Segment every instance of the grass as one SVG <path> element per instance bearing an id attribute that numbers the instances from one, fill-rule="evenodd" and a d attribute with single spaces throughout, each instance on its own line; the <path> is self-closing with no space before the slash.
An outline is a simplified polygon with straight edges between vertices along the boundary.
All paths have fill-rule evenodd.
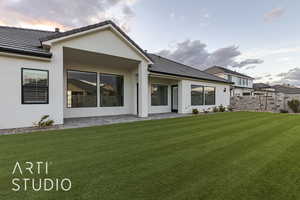
<path id="1" fill-rule="evenodd" d="M 258 199 L 287 200 L 300 198 L 300 115 L 240 112 L 238 113 L 222 113 L 214 115 L 205 115 L 183 118 L 139 122 L 106 126 L 36 133 L 20 135 L 0 136 L 0 199 L 31 199 L 67 199 L 140 200 L 165 200 L 210 199 L 216 200 L 223 199 L 235 199 L 239 200 Z M 48 161 L 52 163 L 49 168 L 49 177 L 53 178 L 62 177 L 69 177 L 72 181 L 72 189 L 68 192 L 35 192 L 31 191 L 23 192 L 11 192 L 12 171 L 16 161 L 22 162 L 29 161 Z M 33 177 L 40 178 L 46 175 L 35 175 Z"/>

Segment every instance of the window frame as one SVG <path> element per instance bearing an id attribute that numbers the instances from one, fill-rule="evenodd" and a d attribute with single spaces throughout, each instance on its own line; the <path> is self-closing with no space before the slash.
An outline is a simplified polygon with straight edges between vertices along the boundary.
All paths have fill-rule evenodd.
<path id="1" fill-rule="evenodd" d="M 213 86 L 207 86 L 201 85 L 191 84 L 191 90 L 190 94 L 191 98 L 191 105 L 192 107 L 203 106 L 215 106 L 216 104 L 216 98 L 217 88 Z M 202 99 L 203 103 L 199 105 L 193 105 L 192 102 L 192 87 L 194 86 L 201 87 L 202 89 Z M 206 104 L 205 101 L 206 101 L 205 88 L 214 88 L 214 104 Z"/>
<path id="2" fill-rule="evenodd" d="M 21 70 L 21 104 L 24 105 L 44 105 L 49 104 L 49 86 L 50 88 L 49 83 L 49 70 L 42 69 L 30 68 L 26 68 L 22 67 Z M 47 101 L 45 102 L 36 102 L 28 103 L 24 101 L 24 87 L 23 83 L 24 83 L 23 77 L 24 73 L 24 70 L 28 70 L 37 71 L 47 72 Z"/>
<path id="3" fill-rule="evenodd" d="M 191 106 L 204 106 L 205 105 L 204 92 L 204 86 L 202 85 L 191 84 L 190 89 L 191 87 L 190 97 L 191 95 Z M 193 87 L 192 89 L 193 86 L 200 87 L 202 88 L 202 104 L 200 104 L 194 105 L 192 101 L 192 94 L 193 90 L 192 92 Z"/>
<path id="4" fill-rule="evenodd" d="M 151 86 L 151 96 L 150 94 L 151 98 L 151 106 L 156 107 L 169 106 L 169 85 L 165 84 L 156 83 L 152 83 Z M 167 90 L 167 96 L 166 94 L 167 100 L 167 101 L 166 105 L 153 105 L 152 102 L 152 87 L 153 85 L 166 87 L 167 88 L 166 92 Z"/>
<path id="5" fill-rule="evenodd" d="M 99 76 L 98 78 L 99 74 L 98 72 L 90 71 L 77 70 L 71 69 L 67 69 L 66 72 L 66 107 L 67 109 L 71 109 L 88 108 L 97 108 L 99 107 L 98 102 L 99 101 L 98 96 L 99 98 L 98 92 L 99 82 L 98 84 Z M 68 107 L 68 82 L 69 78 L 68 73 L 69 71 L 78 72 L 87 73 L 91 73 L 96 74 L 96 86 L 97 90 L 96 99 L 96 106 L 80 107 Z"/>
<path id="6" fill-rule="evenodd" d="M 103 73 L 99 72 L 98 75 L 98 85 L 99 83 L 97 91 L 98 95 L 96 96 L 99 96 L 99 103 L 98 107 L 101 108 L 112 108 L 125 107 L 125 82 L 124 75 L 109 73 Z M 111 75 L 115 76 L 122 77 L 122 84 L 123 82 L 122 91 L 122 105 L 120 106 L 102 106 L 101 96 L 102 98 L 101 91 L 101 75 Z"/>
<path id="7" fill-rule="evenodd" d="M 210 86 L 204 86 L 204 105 L 207 106 L 211 106 L 216 105 L 216 87 Z M 214 104 L 206 104 L 206 92 L 205 88 L 213 88 L 214 90 Z"/>

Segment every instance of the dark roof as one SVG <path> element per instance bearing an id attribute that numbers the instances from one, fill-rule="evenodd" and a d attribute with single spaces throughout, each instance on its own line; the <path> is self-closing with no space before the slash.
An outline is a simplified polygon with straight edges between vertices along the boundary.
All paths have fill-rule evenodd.
<path id="1" fill-rule="evenodd" d="M 52 55 L 50 52 L 42 48 L 41 42 L 59 38 L 86 31 L 107 25 L 112 25 L 116 29 L 134 46 L 146 57 L 151 60 L 147 53 L 142 49 L 119 27 L 112 21 L 108 20 L 103 22 L 79 28 L 78 28 L 63 32 L 58 32 L 44 31 L 31 29 L 27 29 L 12 27 L 0 26 L 0 51 L 3 52 L 14 53 L 33 56 L 44 57 L 50 58 Z"/>
<path id="2" fill-rule="evenodd" d="M 154 54 L 148 54 L 151 58 L 154 63 L 154 64 L 150 66 L 149 71 L 163 74 L 172 75 L 190 78 L 205 80 L 220 82 L 225 83 L 230 83 L 229 81 L 219 77 L 213 75 L 194 68 L 177 62 Z"/>
<path id="3" fill-rule="evenodd" d="M 280 93 L 289 94 L 300 94 L 300 88 L 292 87 L 284 86 L 280 85 L 276 85 L 271 87 L 274 88 L 276 92 Z"/>
<path id="4" fill-rule="evenodd" d="M 72 35 L 78 33 L 90 30 L 101 27 L 107 25 L 111 25 L 117 30 L 134 46 L 146 57 L 151 60 L 151 59 L 145 51 L 141 48 L 118 26 L 113 22 L 110 20 L 106 20 L 108 21 L 105 21 L 95 24 L 82 27 L 73 29 L 68 31 L 62 32 L 60 32 L 56 34 L 47 36 L 43 38 L 39 38 L 42 42 L 60 38 L 63 37 Z"/>
<path id="5" fill-rule="evenodd" d="M 39 38 L 57 34 L 56 32 L 45 31 L 30 29 L 17 28 L 15 27 L 0 26 L 0 52 L 14 53 L 26 55 L 44 57 L 49 58 L 51 57 L 51 53 L 42 48 L 41 47 L 41 43 L 39 39 Z"/>
<path id="6" fill-rule="evenodd" d="M 248 78 L 255 79 L 251 77 L 244 74 L 239 73 L 235 71 L 230 70 L 226 68 L 218 66 L 215 66 L 211 67 L 205 70 L 207 72 L 211 74 L 223 73 L 236 75 L 239 76 Z"/>
<path id="7" fill-rule="evenodd" d="M 267 84 L 263 83 L 254 83 L 253 86 L 254 89 L 260 89 L 271 88 L 271 86 Z"/>

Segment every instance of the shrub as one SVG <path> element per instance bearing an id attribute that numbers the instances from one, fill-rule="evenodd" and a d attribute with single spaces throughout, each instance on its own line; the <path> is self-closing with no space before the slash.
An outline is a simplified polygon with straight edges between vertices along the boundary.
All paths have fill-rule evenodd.
<path id="1" fill-rule="evenodd" d="M 204 113 L 207 114 L 210 112 L 207 110 L 203 110 Z"/>
<path id="2" fill-rule="evenodd" d="M 54 121 L 49 119 L 49 115 L 44 115 L 44 117 L 43 115 L 38 123 L 35 123 L 36 126 L 42 128 L 53 126 L 54 122 Z"/>
<path id="3" fill-rule="evenodd" d="M 280 109 L 280 113 L 288 113 L 288 111 L 284 109 Z"/>
<path id="4" fill-rule="evenodd" d="M 290 101 L 288 101 L 288 105 L 291 110 L 295 113 L 299 113 L 300 111 L 300 101 L 295 99 L 294 99 Z"/>
<path id="5" fill-rule="evenodd" d="M 219 112 L 219 111 L 218 107 L 214 107 L 213 110 L 213 112 Z"/>
<path id="6" fill-rule="evenodd" d="M 222 105 L 219 106 L 219 111 L 221 112 L 225 112 L 226 110 L 226 108 Z"/>
<path id="7" fill-rule="evenodd" d="M 194 114 L 199 114 L 199 113 L 198 109 L 193 109 L 192 112 Z"/>

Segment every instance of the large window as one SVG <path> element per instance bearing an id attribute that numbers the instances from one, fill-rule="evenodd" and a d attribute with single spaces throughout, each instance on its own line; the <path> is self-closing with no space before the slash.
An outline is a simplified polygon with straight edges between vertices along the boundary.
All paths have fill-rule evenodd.
<path id="1" fill-rule="evenodd" d="M 203 86 L 192 85 L 191 88 L 191 105 L 195 106 L 198 105 L 203 105 L 204 101 L 203 96 L 204 98 L 203 94 L 203 90 L 204 90 Z"/>
<path id="2" fill-rule="evenodd" d="M 196 85 L 191 85 L 191 105 L 193 106 L 210 105 L 215 105 L 215 91 L 216 91 L 214 87 L 207 87 Z"/>
<path id="3" fill-rule="evenodd" d="M 204 96 L 205 101 L 205 105 L 215 105 L 215 88 L 213 87 L 204 87 L 204 91 L 205 97 Z"/>
<path id="4" fill-rule="evenodd" d="M 49 87 L 48 81 L 49 77 L 49 72 L 45 70 L 27 69 L 23 68 L 22 71 L 22 104 L 48 104 L 48 96 L 49 91 L 48 87 Z"/>
<path id="5" fill-rule="evenodd" d="M 238 78 L 238 85 L 242 85 L 242 79 L 240 78 Z"/>
<path id="6" fill-rule="evenodd" d="M 123 76 L 107 74 L 100 74 L 100 106 L 103 107 L 108 107 L 123 106 L 124 102 L 124 85 Z"/>
<path id="7" fill-rule="evenodd" d="M 97 73 L 89 72 L 72 71 L 68 71 L 67 74 L 67 107 L 71 108 L 88 107 L 97 107 Z"/>
<path id="8" fill-rule="evenodd" d="M 153 84 L 151 88 L 151 105 L 154 106 L 167 106 L 168 104 L 168 86 L 164 85 Z"/>

